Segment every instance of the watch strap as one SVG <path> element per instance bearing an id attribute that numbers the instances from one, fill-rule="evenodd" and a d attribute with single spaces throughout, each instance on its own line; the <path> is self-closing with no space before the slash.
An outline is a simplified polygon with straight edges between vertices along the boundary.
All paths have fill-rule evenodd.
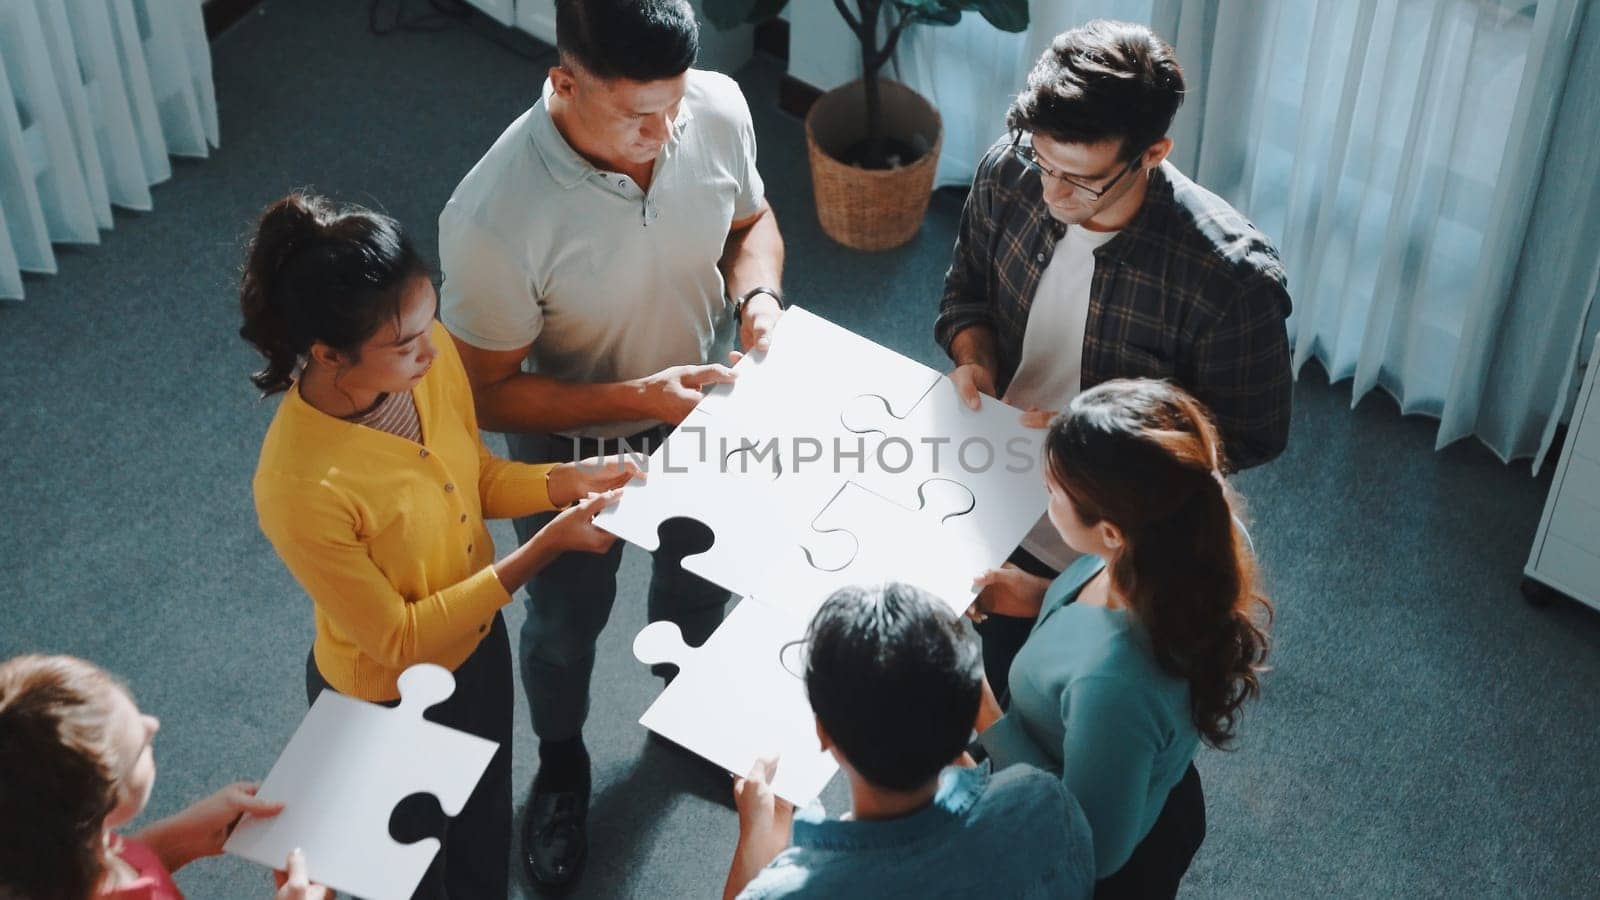
<path id="1" fill-rule="evenodd" d="M 778 302 L 780 310 L 786 307 L 781 294 L 775 289 L 764 286 L 757 286 L 745 292 L 734 301 L 734 312 L 736 321 L 742 321 L 743 310 L 747 303 L 755 296 L 759 294 L 766 294 Z"/>

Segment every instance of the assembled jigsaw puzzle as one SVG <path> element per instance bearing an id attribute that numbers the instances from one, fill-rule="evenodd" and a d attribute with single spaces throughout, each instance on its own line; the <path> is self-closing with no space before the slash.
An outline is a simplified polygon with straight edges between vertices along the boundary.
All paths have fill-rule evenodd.
<path id="1" fill-rule="evenodd" d="M 432 663 L 409 667 L 399 678 L 401 704 L 392 709 L 325 690 L 318 697 L 258 790 L 258 797 L 285 803 L 284 811 L 274 818 L 242 820 L 224 846 L 225 852 L 277 869 L 294 847 L 305 850 L 310 879 L 345 894 L 377 900 L 409 898 L 441 846 L 435 837 L 401 845 L 389 835 L 389 821 L 396 804 L 414 794 L 432 794 L 446 815 L 458 815 L 498 748 L 497 743 L 425 720 L 422 714 L 454 693 L 454 679 L 449 671 Z"/>
<path id="2" fill-rule="evenodd" d="M 686 648 L 672 625 L 656 622 L 639 634 L 634 652 L 643 662 L 691 662 L 640 720 L 648 727 L 737 774 L 745 774 L 758 756 L 780 754 L 778 794 L 801 805 L 815 798 L 835 768 L 819 759 L 803 685 L 769 651 L 802 641 L 809 618 L 827 597 L 842 586 L 900 580 L 925 588 L 961 614 L 974 598 L 973 577 L 1004 562 L 1045 509 L 1038 466 L 1044 432 L 1022 425 L 1022 411 L 985 396 L 978 411 L 965 406 L 949 378 L 799 308 L 790 308 L 776 326 L 769 352 L 748 355 L 736 365 L 736 382 L 716 386 L 649 459 L 647 480 L 630 483 L 621 500 L 595 519 L 600 526 L 648 551 L 658 548 L 660 524 L 675 517 L 697 520 L 714 534 L 710 550 L 684 558 L 683 568 L 746 598 L 701 649 Z"/>
<path id="3" fill-rule="evenodd" d="M 973 600 L 972 578 L 1005 560 L 1044 511 L 1045 499 L 1037 466 L 1044 432 L 1021 424 L 1021 411 L 986 396 L 979 411 L 966 407 L 947 377 L 798 308 L 791 308 L 778 322 L 770 351 L 741 359 L 733 385 L 717 385 L 649 459 L 649 480 L 631 483 L 620 501 L 597 518 L 598 525 L 649 551 L 658 547 L 658 527 L 669 518 L 686 517 L 708 526 L 715 538 L 710 550 L 684 559 L 685 569 L 739 594 L 807 616 L 837 587 L 894 578 L 922 586 L 961 612 Z M 936 498 L 964 490 L 966 509 L 930 509 L 930 490 Z M 851 498 L 849 516 L 827 508 L 843 495 Z"/>

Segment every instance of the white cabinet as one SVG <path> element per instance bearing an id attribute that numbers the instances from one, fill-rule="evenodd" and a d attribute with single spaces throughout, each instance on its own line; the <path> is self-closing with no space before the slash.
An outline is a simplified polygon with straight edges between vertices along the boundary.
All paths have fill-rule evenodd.
<path id="1" fill-rule="evenodd" d="M 1574 413 L 1525 572 L 1534 583 L 1524 580 L 1524 594 L 1536 602 L 1548 597 L 1543 587 L 1551 588 L 1600 610 L 1600 397 L 1595 390 L 1600 364 L 1600 341 L 1597 341 Z"/>

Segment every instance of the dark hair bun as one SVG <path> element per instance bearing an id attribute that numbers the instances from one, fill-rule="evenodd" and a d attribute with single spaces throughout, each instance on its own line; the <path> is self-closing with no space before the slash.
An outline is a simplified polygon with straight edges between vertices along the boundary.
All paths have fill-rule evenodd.
<path id="1" fill-rule="evenodd" d="M 322 196 L 296 191 L 272 203 L 262 213 L 249 246 L 240 285 L 241 336 L 263 354 L 267 365 L 250 380 L 267 395 L 287 389 L 293 382 L 296 369 L 313 344 L 322 343 L 358 358 L 360 346 L 386 321 L 398 316 L 401 284 L 428 271 L 394 219 L 357 206 L 340 207 Z"/>

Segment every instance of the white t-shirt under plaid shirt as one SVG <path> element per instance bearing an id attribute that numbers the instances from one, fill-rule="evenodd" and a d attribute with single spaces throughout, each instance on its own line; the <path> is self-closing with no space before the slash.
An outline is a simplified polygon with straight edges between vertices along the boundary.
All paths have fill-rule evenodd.
<path id="1" fill-rule="evenodd" d="M 530 347 L 524 369 L 573 383 L 611 383 L 642 377 L 672 366 L 718 360 L 733 331 L 723 278 L 717 267 L 732 222 L 753 215 L 762 204 L 765 189 L 756 168 L 756 143 L 749 109 L 735 81 L 716 73 L 691 69 L 673 133 L 657 160 L 648 193 L 623 174 L 597 169 L 572 149 L 551 120 L 547 106 L 551 88 L 546 82 L 541 100 L 509 126 L 459 184 L 440 216 L 441 320 L 458 339 L 489 351 Z M 587 428 L 575 433 L 591 437 L 623 437 L 656 425 L 655 421 L 632 421 Z"/>

